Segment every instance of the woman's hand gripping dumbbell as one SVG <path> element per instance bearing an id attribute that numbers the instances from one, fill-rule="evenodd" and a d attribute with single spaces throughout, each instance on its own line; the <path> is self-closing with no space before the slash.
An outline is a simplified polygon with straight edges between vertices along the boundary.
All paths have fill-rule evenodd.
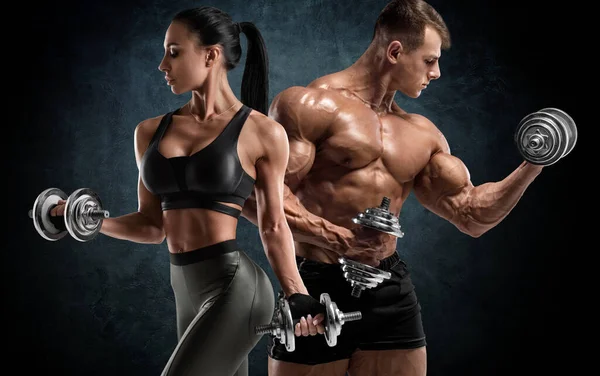
<path id="1" fill-rule="evenodd" d="M 306 317 L 311 313 L 319 313 L 314 317 L 315 322 L 319 322 L 316 326 L 319 334 L 324 334 L 327 343 L 331 348 L 337 344 L 337 337 L 341 332 L 341 327 L 345 322 L 359 320 L 363 317 L 360 311 L 346 313 L 342 312 L 338 309 L 336 304 L 332 302 L 328 294 L 324 293 L 320 295 L 320 302 L 308 295 L 300 294 L 293 294 L 287 299 L 280 294 L 271 323 L 255 327 L 255 334 L 264 334 L 268 333 L 276 337 L 286 347 L 287 351 L 292 352 L 295 350 L 295 336 L 302 335 L 300 328 L 301 322 L 298 317 Z M 323 320 L 324 325 L 320 324 Z"/>

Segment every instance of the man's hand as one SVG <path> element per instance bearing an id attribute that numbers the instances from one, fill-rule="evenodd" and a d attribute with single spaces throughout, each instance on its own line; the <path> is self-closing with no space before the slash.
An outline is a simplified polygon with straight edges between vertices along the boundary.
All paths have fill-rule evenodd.
<path id="1" fill-rule="evenodd" d="M 376 267 L 384 257 L 387 248 L 386 245 L 393 240 L 394 236 L 389 234 L 362 226 L 351 230 L 349 228 L 343 237 L 347 245 L 347 249 L 343 254 L 344 257 L 367 265 Z"/>

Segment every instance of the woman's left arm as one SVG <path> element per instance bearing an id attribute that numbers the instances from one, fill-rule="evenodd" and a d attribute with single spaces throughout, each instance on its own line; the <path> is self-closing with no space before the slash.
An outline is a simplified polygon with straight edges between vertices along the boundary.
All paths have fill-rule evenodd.
<path id="1" fill-rule="evenodd" d="M 290 296 L 295 293 L 308 294 L 307 290 L 301 278 L 296 263 L 294 241 L 284 213 L 284 178 L 289 156 L 289 148 L 288 139 L 284 128 L 278 123 L 266 117 L 260 117 L 260 121 L 264 123 L 259 125 L 263 153 L 258 159 L 255 165 L 256 171 L 256 181 L 254 191 L 256 206 L 257 223 L 260 235 L 267 258 L 286 296 Z"/>

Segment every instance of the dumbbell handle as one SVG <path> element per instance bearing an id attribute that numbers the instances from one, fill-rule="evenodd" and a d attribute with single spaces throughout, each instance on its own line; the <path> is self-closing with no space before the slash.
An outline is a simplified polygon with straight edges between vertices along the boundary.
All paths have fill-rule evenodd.
<path id="1" fill-rule="evenodd" d="M 356 321 L 362 319 L 362 313 L 359 311 L 354 311 L 352 312 L 340 312 L 340 318 L 343 323 L 351 321 Z"/>
<path id="2" fill-rule="evenodd" d="M 95 220 L 109 218 L 110 214 L 108 210 L 91 210 L 83 214 L 88 217 Z M 29 218 L 33 218 L 33 211 L 31 208 L 28 212 L 28 214 Z"/>
<path id="3" fill-rule="evenodd" d="M 356 297 L 360 297 L 364 288 L 363 286 L 357 284 L 355 285 L 354 285 L 351 292 L 351 296 Z"/>
<path id="4" fill-rule="evenodd" d="M 101 210 L 93 209 L 83 213 L 83 215 L 95 220 L 109 218 L 110 215 L 108 210 Z"/>
<path id="5" fill-rule="evenodd" d="M 276 323 L 272 322 L 272 323 L 261 325 L 255 327 L 255 333 L 258 334 L 262 334 L 271 333 L 271 332 L 282 328 L 281 324 Z M 300 319 L 294 319 L 291 326 L 295 327 L 296 324 L 300 322 Z"/>
<path id="6" fill-rule="evenodd" d="M 537 135 L 533 135 L 529 140 L 528 144 L 531 148 L 538 149 L 545 145 L 545 142 L 542 136 Z"/>
<path id="7" fill-rule="evenodd" d="M 274 323 L 270 323 L 270 324 L 259 325 L 255 327 L 255 334 L 263 334 L 270 333 L 275 330 L 277 330 L 280 326 Z"/>

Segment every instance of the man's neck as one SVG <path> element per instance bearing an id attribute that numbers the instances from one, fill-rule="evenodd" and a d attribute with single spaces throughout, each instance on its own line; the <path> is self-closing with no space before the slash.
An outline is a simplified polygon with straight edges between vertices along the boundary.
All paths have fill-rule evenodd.
<path id="1" fill-rule="evenodd" d="M 375 110 L 380 110 L 389 109 L 394 98 L 395 92 L 389 88 L 391 77 L 388 72 L 389 70 L 385 60 L 385 51 L 372 44 L 356 62 L 341 72 L 346 76 L 344 88 L 352 93 L 358 98 Z"/>

